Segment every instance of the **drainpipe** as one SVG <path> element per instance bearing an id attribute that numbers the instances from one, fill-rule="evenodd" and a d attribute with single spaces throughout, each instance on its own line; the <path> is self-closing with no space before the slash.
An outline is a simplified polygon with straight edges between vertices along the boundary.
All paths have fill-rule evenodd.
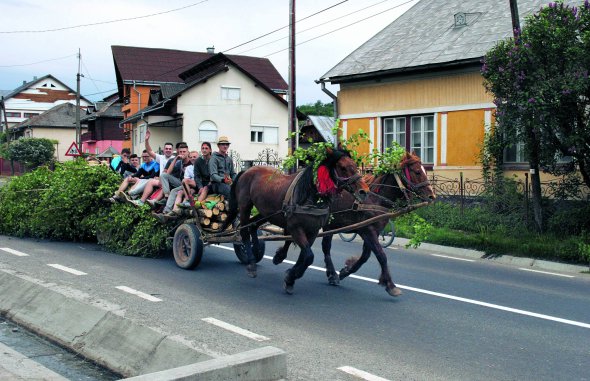
<path id="1" fill-rule="evenodd" d="M 138 97 L 138 103 L 137 108 L 138 106 L 138 112 L 141 108 L 141 92 L 139 92 L 136 88 L 136 82 L 137 81 L 133 80 L 133 90 L 137 93 Z M 132 147 L 132 152 L 134 152 L 133 141 L 134 141 L 132 137 L 131 141 Z M 132 129 L 132 135 L 133 133 L 133 127 Z M 143 115 L 142 113 L 142 117 L 143 119 Z"/>
<path id="2" fill-rule="evenodd" d="M 316 84 L 320 83 L 321 87 L 321 90 L 329 96 L 333 101 L 333 110 L 334 118 L 338 119 L 338 107 L 337 96 L 335 95 L 325 87 L 325 82 L 316 80 Z M 334 143 L 337 147 L 338 141 L 337 132 L 334 136 Z"/>

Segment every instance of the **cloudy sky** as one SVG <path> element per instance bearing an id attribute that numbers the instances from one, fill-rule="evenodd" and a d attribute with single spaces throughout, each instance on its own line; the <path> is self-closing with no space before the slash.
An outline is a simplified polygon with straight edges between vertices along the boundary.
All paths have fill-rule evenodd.
<path id="1" fill-rule="evenodd" d="M 81 72 L 84 76 L 81 82 L 81 94 L 92 100 L 98 100 L 116 91 L 116 83 L 110 45 L 138 46 L 196 51 L 206 51 L 207 47 L 214 46 L 216 52 L 220 52 L 269 58 L 284 78 L 288 79 L 288 44 L 289 0 L 172 0 L 166 1 L 144 0 L 50 0 L 0 0 L 0 90 L 11 90 L 36 77 L 51 74 L 72 88 L 76 89 L 77 53 L 79 48 L 82 56 Z M 297 104 L 313 103 L 318 100 L 325 102 L 331 101 L 314 82 L 359 46 L 415 4 L 419 0 L 296 0 L 297 35 L 296 66 Z M 334 93 L 338 87 L 328 87 Z"/>

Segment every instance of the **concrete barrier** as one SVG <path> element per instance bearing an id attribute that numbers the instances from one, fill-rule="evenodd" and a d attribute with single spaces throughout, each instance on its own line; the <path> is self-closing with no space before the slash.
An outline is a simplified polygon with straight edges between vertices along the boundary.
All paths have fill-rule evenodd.
<path id="1" fill-rule="evenodd" d="M 71 350 L 119 374 L 128 377 L 150 374 L 170 370 L 169 376 L 179 369 L 183 372 L 177 374 L 201 374 L 198 380 L 276 380 L 286 377 L 286 354 L 277 348 L 269 347 L 215 359 L 148 327 L 139 324 L 101 308 L 87 304 L 12 274 L 0 271 L 0 313 L 18 324 Z M 142 378 L 142 380 L 173 380 L 177 378 Z M 182 380 L 196 379 L 180 376 Z"/>

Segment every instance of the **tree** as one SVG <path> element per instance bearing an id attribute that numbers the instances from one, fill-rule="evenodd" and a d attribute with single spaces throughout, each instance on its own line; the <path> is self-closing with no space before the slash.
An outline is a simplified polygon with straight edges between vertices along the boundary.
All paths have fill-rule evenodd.
<path id="1" fill-rule="evenodd" d="M 297 110 L 307 115 L 312 115 L 327 116 L 334 117 L 333 102 L 327 103 L 323 103 L 318 99 L 315 104 L 310 103 L 298 106 Z"/>
<path id="2" fill-rule="evenodd" d="M 517 38 L 500 42 L 485 55 L 482 71 L 486 87 L 495 97 L 497 124 L 489 140 L 492 155 L 497 166 L 501 164 L 503 151 L 506 147 L 517 142 L 523 142 L 532 169 L 540 167 L 554 173 L 564 166 L 558 161 L 568 155 L 577 166 L 586 185 L 590 186 L 590 80 L 588 76 L 590 67 L 590 6 L 587 0 L 580 8 L 566 6 L 561 2 L 551 3 L 536 14 L 527 18 L 524 28 L 518 33 Z M 540 206 L 540 183 L 533 178 L 533 206 L 538 230 L 543 228 Z"/>
<path id="3" fill-rule="evenodd" d="M 15 141 L 11 142 L 7 149 L 8 155 L 11 160 L 22 162 L 28 168 L 34 168 L 50 162 L 53 158 L 55 149 L 52 140 L 41 138 L 23 138 Z"/>

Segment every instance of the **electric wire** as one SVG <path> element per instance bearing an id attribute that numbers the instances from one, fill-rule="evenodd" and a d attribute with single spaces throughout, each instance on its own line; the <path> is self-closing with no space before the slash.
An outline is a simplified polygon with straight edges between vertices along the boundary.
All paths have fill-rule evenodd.
<path id="1" fill-rule="evenodd" d="M 322 23 L 296 32 L 296 36 L 297 35 L 316 28 L 333 22 L 357 13 L 391 0 L 384 0 L 379 2 L 363 8 L 354 11 Z M 242 51 L 236 54 L 240 55 L 253 50 L 257 49 L 288 38 L 288 35 L 280 38 L 258 46 Z"/>
<path id="2" fill-rule="evenodd" d="M 272 34 L 276 32 L 285 28 L 289 27 L 290 23 L 289 25 L 284 26 L 267 33 L 255 38 L 240 44 L 228 49 L 221 51 L 224 52 L 224 53 L 257 40 Z M 297 23 L 304 20 L 319 14 L 330 9 L 340 5 L 348 1 L 349 0 L 345 0 L 338 3 L 328 7 L 321 10 L 296 21 L 295 23 Z"/>
<path id="3" fill-rule="evenodd" d="M 181 7 L 169 10 L 151 14 L 119 19 L 105 21 L 93 23 L 83 24 L 65 27 L 56 28 L 52 29 L 36 30 L 28 30 L 6 31 L 0 31 L 0 34 L 32 33 L 38 33 L 53 32 L 84 27 L 100 25 L 134 20 L 152 17 L 182 10 L 204 3 L 209 0 L 201 0 L 201 1 L 194 3 Z"/>
<path id="4" fill-rule="evenodd" d="M 15 67 L 28 66 L 43 63 L 60 60 L 77 56 L 77 52 L 76 54 L 71 54 L 66 56 L 49 59 L 35 62 L 31 63 L 24 64 L 4 65 L 0 65 L 0 67 Z"/>
<path id="5" fill-rule="evenodd" d="M 354 22 L 333 30 L 299 43 L 295 45 L 298 46 L 336 32 L 346 28 L 367 20 L 404 5 L 412 2 L 416 0 L 409 0 L 405 2 L 375 14 L 369 16 Z M 266 55 L 262 58 L 266 58 L 273 55 L 284 51 L 290 48 L 285 48 Z"/>

